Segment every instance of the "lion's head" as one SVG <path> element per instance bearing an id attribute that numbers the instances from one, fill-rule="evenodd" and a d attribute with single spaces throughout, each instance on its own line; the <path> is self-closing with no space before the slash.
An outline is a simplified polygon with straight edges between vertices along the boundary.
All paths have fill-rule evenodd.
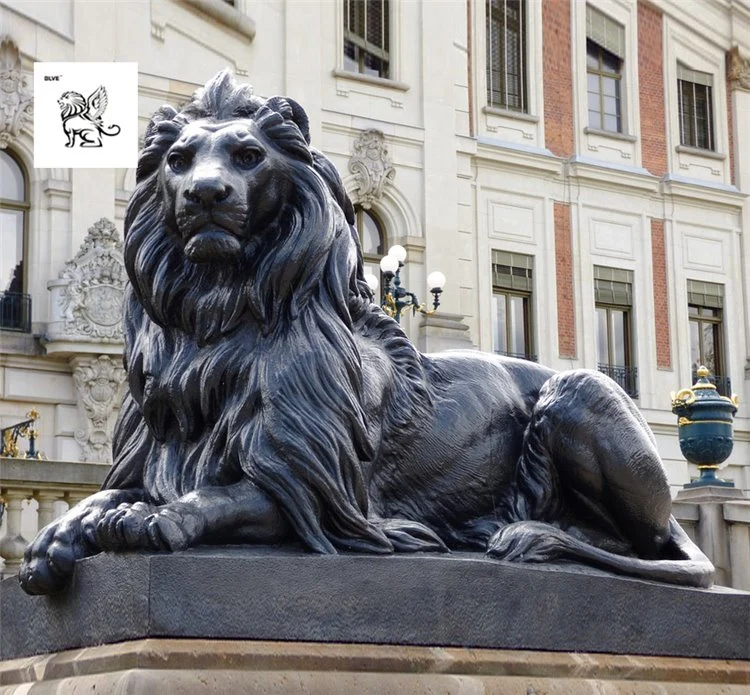
<path id="1" fill-rule="evenodd" d="M 355 278 L 340 278 L 341 273 L 328 274 L 328 280 L 339 283 L 332 291 L 346 303 L 350 289 L 358 296 L 366 297 L 356 239 L 352 231 L 353 209 L 338 175 L 327 159 L 309 145 L 308 120 L 302 108 L 291 99 L 278 97 L 264 100 L 253 96 L 248 86 L 237 86 L 226 71 L 207 84 L 181 112 L 166 106 L 156 113 L 147 130 L 137 172 L 137 187 L 126 218 L 125 262 L 135 293 L 153 320 L 162 325 L 173 325 L 200 335 L 199 342 L 209 342 L 234 329 L 244 314 L 251 313 L 267 333 L 285 316 L 293 318 L 310 295 L 319 292 L 332 247 L 351 258 L 346 272 Z"/>
<path id="2" fill-rule="evenodd" d="M 82 94 L 71 91 L 67 91 L 61 95 L 58 102 L 63 120 L 83 114 L 87 111 L 87 103 Z"/>

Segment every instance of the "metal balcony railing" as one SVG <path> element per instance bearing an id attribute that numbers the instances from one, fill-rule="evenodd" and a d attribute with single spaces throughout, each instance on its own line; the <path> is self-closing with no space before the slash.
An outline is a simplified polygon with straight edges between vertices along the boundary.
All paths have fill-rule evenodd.
<path id="1" fill-rule="evenodd" d="M 637 398 L 639 394 L 638 391 L 638 372 L 637 367 L 633 367 L 620 365 L 611 365 L 599 363 L 598 370 L 611 378 L 632 398 Z"/>
<path id="2" fill-rule="evenodd" d="M 730 398 L 732 397 L 732 391 L 731 380 L 729 377 L 720 375 L 709 375 L 708 380 L 715 385 L 718 393 L 722 396 Z M 692 370 L 692 383 L 696 383 L 698 378 L 697 374 L 697 370 Z"/>
<path id="3" fill-rule="evenodd" d="M 495 351 L 495 354 L 535 362 L 539 361 L 538 360 L 537 356 L 525 353 L 516 353 L 501 351 Z"/>
<path id="4" fill-rule="evenodd" d="M 31 296 L 27 294 L 10 292 L 0 292 L 0 329 L 17 331 L 22 332 L 30 332 L 31 328 Z"/>

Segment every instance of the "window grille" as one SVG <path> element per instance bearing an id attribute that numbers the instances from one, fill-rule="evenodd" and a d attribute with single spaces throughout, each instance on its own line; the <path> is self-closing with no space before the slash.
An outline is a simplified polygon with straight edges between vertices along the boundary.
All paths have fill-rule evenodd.
<path id="1" fill-rule="evenodd" d="M 390 78 L 389 36 L 390 32 L 390 0 L 344 0 L 344 53 L 345 69 L 382 78 Z"/>

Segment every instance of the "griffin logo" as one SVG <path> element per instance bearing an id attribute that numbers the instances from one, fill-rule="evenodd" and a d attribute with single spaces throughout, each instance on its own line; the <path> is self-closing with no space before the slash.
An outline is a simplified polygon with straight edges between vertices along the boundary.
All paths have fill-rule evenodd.
<path id="1" fill-rule="evenodd" d="M 114 136 L 120 133 L 120 125 L 113 124 L 107 127 L 103 124 L 102 116 L 107 107 L 108 102 L 107 93 L 103 86 L 99 86 L 88 98 L 77 92 L 71 91 L 64 92 L 58 100 L 64 132 L 68 139 L 65 147 L 71 148 L 75 146 L 77 135 L 80 148 L 97 148 L 102 147 L 102 136 Z"/>

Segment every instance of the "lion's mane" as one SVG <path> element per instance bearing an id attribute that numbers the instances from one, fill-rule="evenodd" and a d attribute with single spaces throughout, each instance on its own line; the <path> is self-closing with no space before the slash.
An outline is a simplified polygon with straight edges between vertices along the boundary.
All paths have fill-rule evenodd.
<path id="1" fill-rule="evenodd" d="M 394 548 L 382 529 L 368 518 L 368 490 L 364 464 L 374 456 L 362 403 L 363 374 L 354 332 L 376 334 L 390 348 L 406 379 L 383 395 L 389 418 L 399 419 L 429 406 L 419 355 L 394 321 L 371 304 L 353 223 L 353 209 L 332 163 L 309 145 L 306 115 L 293 101 L 276 97 L 263 101 L 224 73 L 205 86 L 180 113 L 168 106 L 157 112 L 147 130 L 137 172 L 137 187 L 127 210 L 124 258 L 129 278 L 125 310 L 126 362 L 129 388 L 114 437 L 115 464 L 105 487 L 143 486 L 155 503 L 166 503 L 205 485 L 229 484 L 247 475 L 280 505 L 298 535 L 312 551 L 335 552 L 336 547 L 389 553 Z M 268 140 L 288 157 L 296 195 L 284 206 L 261 240 L 234 265 L 194 264 L 187 261 L 176 234 L 169 227 L 161 168 L 163 156 L 188 122 L 198 120 L 220 121 L 252 118 Z"/>
<path id="2" fill-rule="evenodd" d="M 82 94 L 76 92 L 66 91 L 58 101 L 61 111 L 61 116 L 64 121 L 72 117 L 84 114 L 88 108 L 87 103 Z"/>

